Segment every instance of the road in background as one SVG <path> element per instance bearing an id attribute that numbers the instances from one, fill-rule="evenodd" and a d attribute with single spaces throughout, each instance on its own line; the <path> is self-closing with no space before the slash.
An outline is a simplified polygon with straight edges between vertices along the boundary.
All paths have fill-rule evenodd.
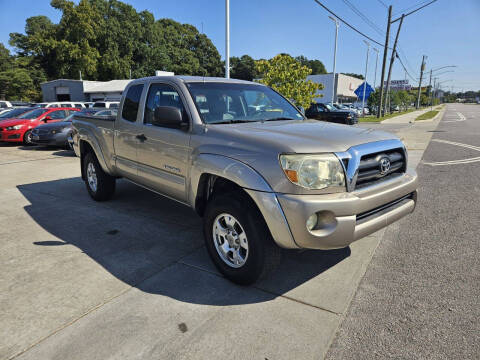
<path id="1" fill-rule="evenodd" d="M 420 178 L 419 200 L 414 216 L 408 217 L 393 225 L 399 231 L 388 231 L 381 242 L 352 302 L 348 312 L 327 355 L 327 359 L 367 359 L 380 358 L 413 359 L 478 359 L 480 352 L 480 275 L 479 246 L 480 204 L 480 106 L 452 104 L 448 106 L 443 118 L 438 126 L 417 170 Z"/>

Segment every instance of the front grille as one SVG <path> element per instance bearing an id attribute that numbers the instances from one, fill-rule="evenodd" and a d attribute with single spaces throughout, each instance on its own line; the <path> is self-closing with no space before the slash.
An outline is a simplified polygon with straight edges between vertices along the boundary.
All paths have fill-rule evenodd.
<path id="1" fill-rule="evenodd" d="M 357 189 L 371 185 L 384 180 L 390 179 L 403 173 L 406 171 L 406 159 L 403 149 L 393 149 L 391 150 L 383 151 L 376 153 L 363 155 L 360 160 L 356 184 L 355 188 Z"/>

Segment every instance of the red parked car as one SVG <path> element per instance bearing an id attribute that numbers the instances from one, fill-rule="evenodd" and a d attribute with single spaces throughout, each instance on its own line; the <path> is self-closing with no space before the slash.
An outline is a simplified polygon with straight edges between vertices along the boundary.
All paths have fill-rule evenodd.
<path id="1" fill-rule="evenodd" d="M 32 130 L 37 126 L 41 124 L 61 121 L 71 114 L 72 112 L 79 111 L 79 109 L 73 108 L 36 108 L 21 115 L 16 118 L 7 120 L 0 122 L 0 141 L 11 142 L 19 142 L 28 145 L 32 143 Z"/>

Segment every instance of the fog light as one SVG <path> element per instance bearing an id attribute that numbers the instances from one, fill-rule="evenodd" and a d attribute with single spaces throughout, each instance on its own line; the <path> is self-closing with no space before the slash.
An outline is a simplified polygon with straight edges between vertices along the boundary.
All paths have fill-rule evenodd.
<path id="1" fill-rule="evenodd" d="M 317 226 L 318 217 L 316 213 L 312 215 L 307 219 L 306 225 L 308 230 L 310 231 L 315 228 L 316 224 Z"/>

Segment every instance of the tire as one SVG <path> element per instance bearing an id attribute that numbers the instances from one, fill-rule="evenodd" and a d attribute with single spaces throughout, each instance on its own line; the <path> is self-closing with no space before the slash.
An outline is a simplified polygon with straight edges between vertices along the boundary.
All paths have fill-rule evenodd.
<path id="1" fill-rule="evenodd" d="M 207 205 L 204 218 L 204 234 L 205 244 L 212 261 L 220 272 L 227 278 L 233 282 L 242 285 L 249 285 L 264 277 L 277 267 L 281 258 L 281 250 L 274 242 L 266 225 L 262 215 L 248 195 L 239 192 L 214 196 Z M 237 242 L 238 256 L 234 256 L 234 251 L 225 254 L 225 248 L 233 250 L 229 244 Z M 244 238 L 246 242 L 248 251 L 244 247 Z M 223 235 L 225 230 L 229 231 L 228 235 Z M 241 259 L 238 263 L 234 262 Z"/>
<path id="2" fill-rule="evenodd" d="M 23 138 L 23 144 L 27 146 L 29 146 L 33 145 L 32 138 L 32 131 L 31 129 L 27 131 L 26 131 Z"/>
<path id="3" fill-rule="evenodd" d="M 83 162 L 85 178 L 85 182 L 88 192 L 92 198 L 96 201 L 105 201 L 111 199 L 115 191 L 116 183 L 115 178 L 104 172 L 99 163 L 94 153 L 90 152 L 86 154 Z"/>

